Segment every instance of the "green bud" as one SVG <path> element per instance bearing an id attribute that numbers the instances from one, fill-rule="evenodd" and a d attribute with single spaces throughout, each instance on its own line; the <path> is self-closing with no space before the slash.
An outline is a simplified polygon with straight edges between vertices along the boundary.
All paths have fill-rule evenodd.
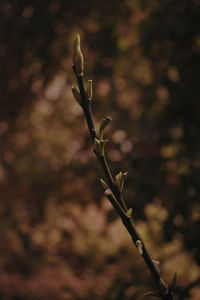
<path id="1" fill-rule="evenodd" d="M 93 91 L 92 84 L 92 80 L 88 80 L 88 84 L 87 91 L 88 100 L 92 100 Z"/>
<path id="2" fill-rule="evenodd" d="M 112 120 L 113 119 L 109 116 L 106 116 L 106 118 L 102 119 L 99 129 L 99 133 L 100 139 L 103 139 L 103 132 L 104 130 Z"/>
<path id="3" fill-rule="evenodd" d="M 119 172 L 116 176 L 115 179 L 115 183 L 121 193 L 123 191 L 125 178 L 127 177 L 128 172 L 122 173 L 123 172 Z"/>
<path id="4" fill-rule="evenodd" d="M 94 148 L 97 153 L 101 156 L 103 157 L 104 155 L 105 146 L 108 141 L 110 140 L 106 139 L 108 140 L 100 140 L 96 138 L 94 140 Z"/>
<path id="5" fill-rule="evenodd" d="M 74 97 L 78 104 L 81 104 L 81 97 L 79 91 L 77 87 L 73 86 L 72 88 L 72 92 Z"/>
<path id="6" fill-rule="evenodd" d="M 131 217 L 132 215 L 132 210 L 133 212 L 132 208 L 129 208 L 126 214 L 128 216 L 126 217 Z"/>
<path id="7" fill-rule="evenodd" d="M 83 55 L 81 51 L 80 44 L 80 36 L 81 35 L 77 34 L 74 40 L 73 47 L 73 62 L 78 76 L 79 74 L 79 76 L 83 75 L 84 66 Z"/>
<path id="8" fill-rule="evenodd" d="M 73 61 L 75 66 L 76 61 L 76 57 L 77 53 L 76 53 L 79 48 L 80 50 L 80 36 L 81 35 L 77 34 L 74 39 L 73 46 Z"/>
<path id="9" fill-rule="evenodd" d="M 140 255 L 142 256 L 143 254 L 143 249 L 142 242 L 139 240 L 136 241 L 136 246 L 138 250 Z"/>
<path id="10" fill-rule="evenodd" d="M 159 284 L 161 293 L 165 293 L 164 294 L 168 292 L 168 286 L 166 282 L 161 278 L 160 277 L 160 281 Z"/>
<path id="11" fill-rule="evenodd" d="M 106 182 L 102 179 L 100 179 L 100 181 L 105 191 L 106 190 L 109 188 Z"/>
<path id="12" fill-rule="evenodd" d="M 122 187 L 122 178 L 123 176 L 121 170 L 115 177 L 115 183 L 121 193 Z"/>
<path id="13" fill-rule="evenodd" d="M 104 156 L 105 152 L 105 147 L 106 143 L 110 140 L 108 139 L 104 140 L 100 140 L 100 146 L 101 152 L 101 156 Z"/>

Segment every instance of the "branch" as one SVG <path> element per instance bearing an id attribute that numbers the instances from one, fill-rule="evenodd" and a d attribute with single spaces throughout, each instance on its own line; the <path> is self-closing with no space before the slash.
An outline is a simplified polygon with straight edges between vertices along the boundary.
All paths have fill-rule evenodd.
<path id="1" fill-rule="evenodd" d="M 104 148 L 107 141 L 103 139 L 103 127 L 105 127 L 109 117 L 106 119 L 102 120 L 102 125 L 99 130 L 99 135 L 98 135 L 94 124 L 92 111 L 91 109 L 92 87 L 92 81 L 88 81 L 88 87 L 87 92 L 84 85 L 83 64 L 83 56 L 80 47 L 80 37 L 77 35 L 74 42 L 73 57 L 74 62 L 73 69 L 77 80 L 78 88 L 74 87 L 72 89 L 75 98 L 83 110 L 92 142 L 93 146 L 93 150 L 105 175 L 106 182 L 101 180 L 103 186 L 105 190 L 104 193 L 109 200 L 121 219 L 123 223 L 130 235 L 134 244 L 143 258 L 156 284 L 158 292 L 154 293 L 152 292 L 145 294 L 148 296 L 155 296 L 155 294 L 163 300 L 173 300 L 173 290 L 161 277 L 160 273 L 151 258 L 142 239 L 136 229 L 131 215 L 132 209 L 128 210 L 122 196 L 124 180 L 126 173 L 122 174 L 121 172 L 115 176 L 115 181 L 111 171 L 107 163 Z"/>

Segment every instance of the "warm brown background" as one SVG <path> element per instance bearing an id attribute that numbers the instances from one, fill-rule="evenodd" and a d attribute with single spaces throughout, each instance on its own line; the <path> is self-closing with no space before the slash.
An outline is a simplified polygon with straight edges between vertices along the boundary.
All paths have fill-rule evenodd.
<path id="1" fill-rule="evenodd" d="M 200 275 L 200 248 L 199 244 L 200 228 L 200 137 L 200 2 L 193 0 L 123 0 L 75 0 L 24 0 L 0 1 L 0 216 L 0 299 L 13 300 L 89 300 L 98 299 L 113 300 L 144 299 L 143 293 L 154 288 L 150 276 L 124 228 L 104 197 L 98 179 L 102 177 L 102 173 L 92 153 L 89 139 L 82 113 L 71 93 L 71 87 L 75 80 L 72 70 L 72 42 L 76 33 L 80 33 L 85 60 L 86 77 L 94 82 L 94 97 L 93 108 L 97 125 L 106 114 L 114 119 L 106 134 L 110 139 L 107 152 L 113 172 L 128 171 L 125 195 L 129 207 L 133 207 L 135 221 L 153 257 L 158 260 L 165 279 L 170 281 L 175 271 L 178 275 L 177 299 L 200 299 L 199 279 Z"/>

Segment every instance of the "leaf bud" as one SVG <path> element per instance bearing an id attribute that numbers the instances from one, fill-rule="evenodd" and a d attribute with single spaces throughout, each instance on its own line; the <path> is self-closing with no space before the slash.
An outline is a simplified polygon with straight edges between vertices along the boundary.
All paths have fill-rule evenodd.
<path id="1" fill-rule="evenodd" d="M 92 84 L 92 80 L 88 80 L 88 84 L 87 91 L 88 100 L 92 100 L 93 91 Z"/>
<path id="2" fill-rule="evenodd" d="M 139 240 L 136 241 L 136 246 L 138 250 L 140 255 L 142 256 L 143 254 L 143 249 L 142 242 Z"/>
<path id="3" fill-rule="evenodd" d="M 107 196 L 112 196 L 112 192 L 111 189 L 107 188 L 109 189 L 106 189 L 104 193 L 106 197 Z"/>
<path id="4" fill-rule="evenodd" d="M 100 139 L 103 139 L 103 132 L 104 130 L 112 120 L 113 119 L 109 116 L 106 116 L 106 118 L 102 119 L 99 129 L 99 133 Z"/>
<path id="5" fill-rule="evenodd" d="M 165 294 L 166 293 L 168 292 L 168 286 L 166 282 L 161 278 L 160 279 L 159 285 L 160 287 L 160 291 Z"/>
<path id="6" fill-rule="evenodd" d="M 83 74 L 84 66 L 83 55 L 81 51 L 80 44 L 80 36 L 81 35 L 77 34 L 74 40 L 73 47 L 73 61 L 76 71 L 76 72 L 78 76 L 82 76 Z"/>
<path id="7" fill-rule="evenodd" d="M 122 176 L 122 172 L 120 171 L 115 177 L 115 183 L 120 191 L 121 188 Z"/>
<path id="8" fill-rule="evenodd" d="M 132 214 L 132 210 L 133 212 L 132 208 L 129 208 L 126 214 L 128 218 L 129 217 L 130 218 Z"/>
<path id="9" fill-rule="evenodd" d="M 108 186 L 106 182 L 102 179 L 100 179 L 100 181 L 105 191 L 106 190 L 108 189 Z"/>

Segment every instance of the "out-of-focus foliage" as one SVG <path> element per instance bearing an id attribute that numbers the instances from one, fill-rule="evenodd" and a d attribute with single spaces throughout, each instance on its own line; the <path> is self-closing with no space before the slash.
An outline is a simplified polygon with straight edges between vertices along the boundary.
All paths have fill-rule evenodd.
<path id="1" fill-rule="evenodd" d="M 200 257 L 199 235 L 200 231 L 200 203 L 199 199 L 200 173 L 200 100 L 200 3 L 196 0 L 158 0 L 72 1 L 57 0 L 0 1 L 0 196 L 0 298 L 17 300 L 48 299 L 103 299 L 107 300 L 126 299 L 144 299 L 144 293 L 154 288 L 148 271 L 115 213 L 104 198 L 98 179 L 103 176 L 93 156 L 89 138 L 80 108 L 72 97 L 71 86 L 75 80 L 71 69 L 72 63 L 71 47 L 74 36 L 78 31 L 81 36 L 85 61 L 86 77 L 93 80 L 95 89 L 93 107 L 97 125 L 106 114 L 112 116 L 113 121 L 107 133 L 111 141 L 107 148 L 107 152 L 113 172 L 128 171 L 129 175 L 126 186 L 125 197 L 129 207 L 133 207 L 135 221 L 153 257 L 160 262 L 159 266 L 166 279 L 170 281 L 175 271 L 179 274 L 176 299 L 199 299 Z"/>

